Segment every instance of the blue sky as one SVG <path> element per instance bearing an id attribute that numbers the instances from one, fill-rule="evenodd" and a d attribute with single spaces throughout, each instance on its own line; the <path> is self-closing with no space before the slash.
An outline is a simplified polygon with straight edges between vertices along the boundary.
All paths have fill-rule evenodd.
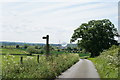
<path id="1" fill-rule="evenodd" d="M 81 23 L 85 23 L 91 20 L 106 19 L 104 18 L 110 19 L 115 25 L 117 29 L 118 25 L 118 0 L 107 0 L 109 1 L 100 0 L 58 0 L 60 1 L 56 0 L 5 0 L 1 2 L 0 1 L 1 6 L 0 7 L 0 14 L 1 12 L 0 19 L 0 31 L 2 34 L 1 41 L 11 41 L 30 42 L 37 42 L 42 43 L 46 42 L 41 38 L 44 36 L 48 34 L 50 35 L 50 42 L 53 43 L 61 43 L 65 42 L 69 43 L 69 42 L 74 30 L 75 29 L 81 25 Z"/>

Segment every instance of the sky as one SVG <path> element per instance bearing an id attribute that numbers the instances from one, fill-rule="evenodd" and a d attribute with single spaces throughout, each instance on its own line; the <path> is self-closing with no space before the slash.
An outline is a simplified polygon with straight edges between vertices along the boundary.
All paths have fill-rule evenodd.
<path id="1" fill-rule="evenodd" d="M 77 0 L 5 0 L 0 2 L 0 37 L 0 41 L 5 41 L 24 42 L 41 43 L 45 43 L 45 40 L 42 39 L 43 36 L 49 35 L 50 37 L 50 43 L 69 43 L 70 41 L 70 39 L 75 29 L 79 27 L 82 23 L 86 23 L 91 20 L 95 20 L 108 19 L 114 24 L 117 29 L 118 27 L 118 2 L 119 0 Z"/>

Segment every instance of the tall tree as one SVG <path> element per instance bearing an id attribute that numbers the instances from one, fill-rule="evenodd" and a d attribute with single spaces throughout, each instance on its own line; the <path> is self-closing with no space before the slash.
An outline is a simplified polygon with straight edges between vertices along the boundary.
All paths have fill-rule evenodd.
<path id="1" fill-rule="evenodd" d="M 83 48 L 87 51 L 91 53 L 91 57 L 99 56 L 100 55 L 100 51 L 101 52 L 105 49 L 107 49 L 113 45 L 117 45 L 118 44 L 116 40 L 113 38 L 116 36 L 118 37 L 119 36 L 117 32 L 117 30 L 114 26 L 111 21 L 107 19 L 102 19 L 104 20 L 92 20 L 87 23 L 84 23 L 81 25 L 76 29 L 75 29 L 71 39 L 71 42 L 73 42 L 77 40 L 78 40 L 78 46 Z"/>

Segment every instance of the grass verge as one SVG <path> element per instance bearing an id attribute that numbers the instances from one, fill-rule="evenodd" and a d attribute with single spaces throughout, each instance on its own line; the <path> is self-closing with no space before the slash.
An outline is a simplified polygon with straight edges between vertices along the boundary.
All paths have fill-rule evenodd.
<path id="1" fill-rule="evenodd" d="M 96 67 L 101 78 L 118 78 L 118 69 L 119 65 L 118 52 L 120 49 L 120 47 L 116 46 L 112 46 L 111 48 L 107 50 L 102 52 L 101 55 L 95 58 L 87 58 L 90 60 L 94 63 Z"/>

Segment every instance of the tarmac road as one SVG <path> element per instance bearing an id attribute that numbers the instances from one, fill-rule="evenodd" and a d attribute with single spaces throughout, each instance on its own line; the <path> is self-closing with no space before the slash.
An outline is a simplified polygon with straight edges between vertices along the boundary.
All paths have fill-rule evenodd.
<path id="1" fill-rule="evenodd" d="M 100 78 L 98 73 L 96 69 L 95 68 L 94 64 L 89 60 L 85 59 L 80 59 L 77 63 L 70 68 L 64 72 L 59 76 L 58 75 L 58 79 L 62 78 L 97 78 L 97 79 L 98 80 L 99 77 Z M 88 80 L 89 80 L 90 79 L 88 79 Z M 100 80 L 101 79 L 99 79 L 99 80 Z"/>

